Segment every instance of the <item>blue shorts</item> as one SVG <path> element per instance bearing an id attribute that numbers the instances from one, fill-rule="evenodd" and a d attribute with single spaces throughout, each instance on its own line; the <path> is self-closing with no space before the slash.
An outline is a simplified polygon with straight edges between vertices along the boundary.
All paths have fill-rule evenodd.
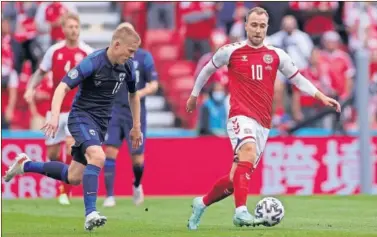
<path id="1" fill-rule="evenodd" d="M 104 139 L 105 131 L 96 123 L 94 119 L 91 118 L 89 114 L 83 113 L 79 113 L 81 114 L 71 112 L 68 119 L 68 128 L 71 134 L 75 141 L 75 143 L 72 147 L 72 151 L 71 155 L 73 156 L 73 160 L 82 164 L 87 165 L 87 161 L 85 155 L 86 149 L 90 146 L 101 146 Z"/>
<path id="2" fill-rule="evenodd" d="M 141 130 L 143 134 L 143 144 L 136 149 L 133 149 L 129 135 L 131 129 L 132 129 L 133 122 L 127 119 L 123 119 L 116 117 L 114 117 L 110 120 L 106 136 L 105 137 L 105 145 L 113 146 L 118 148 L 122 145 L 124 138 L 127 142 L 128 148 L 132 156 L 133 155 L 139 155 L 144 153 L 144 149 L 146 140 L 146 122 L 144 121 L 141 122 Z"/>

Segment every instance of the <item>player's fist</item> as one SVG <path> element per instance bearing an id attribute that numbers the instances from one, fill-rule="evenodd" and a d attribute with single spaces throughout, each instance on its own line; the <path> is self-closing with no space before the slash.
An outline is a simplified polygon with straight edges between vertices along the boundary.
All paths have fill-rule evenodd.
<path id="1" fill-rule="evenodd" d="M 130 136 L 133 150 L 134 149 L 136 149 L 142 144 L 143 140 L 143 135 L 140 129 L 140 127 L 133 127 L 130 132 Z"/>
<path id="2" fill-rule="evenodd" d="M 186 106 L 186 111 L 190 113 L 192 113 L 196 108 L 197 102 L 197 98 L 198 97 L 194 96 L 191 95 L 188 100 Z"/>
<path id="3" fill-rule="evenodd" d="M 32 89 L 27 89 L 25 93 L 24 94 L 24 98 L 27 103 L 31 103 L 33 100 L 34 94 L 34 90 Z"/>
<path id="4" fill-rule="evenodd" d="M 56 116 L 52 115 L 50 119 L 47 121 L 46 122 L 44 126 L 43 126 L 41 130 L 44 132 L 47 137 L 51 137 L 54 138 L 57 130 L 58 129 L 59 117 L 60 116 Z"/>

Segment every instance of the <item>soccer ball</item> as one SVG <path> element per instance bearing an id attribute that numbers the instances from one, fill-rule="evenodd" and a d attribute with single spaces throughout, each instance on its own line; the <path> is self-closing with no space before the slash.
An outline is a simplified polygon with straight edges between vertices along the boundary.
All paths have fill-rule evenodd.
<path id="1" fill-rule="evenodd" d="M 255 217 L 264 219 L 265 221 L 264 226 L 270 227 L 276 225 L 280 223 L 284 216 L 285 212 L 284 207 L 281 202 L 277 199 L 272 197 L 266 197 L 259 201 L 256 206 L 255 211 Z"/>

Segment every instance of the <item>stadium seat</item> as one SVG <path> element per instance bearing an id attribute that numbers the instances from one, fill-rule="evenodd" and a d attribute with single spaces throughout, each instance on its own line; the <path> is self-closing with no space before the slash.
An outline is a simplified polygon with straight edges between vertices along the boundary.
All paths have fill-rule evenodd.
<path id="1" fill-rule="evenodd" d="M 160 44 L 169 44 L 174 42 L 174 38 L 176 35 L 176 33 L 175 32 L 171 30 L 161 29 L 155 29 L 151 30 L 147 30 L 145 38 L 145 48 L 147 49 L 151 49 L 152 46 Z"/>
<path id="2" fill-rule="evenodd" d="M 169 44 L 165 44 L 161 45 L 150 46 L 150 51 L 154 58 L 154 60 L 158 62 L 170 60 L 171 61 L 180 59 L 179 58 L 179 45 Z"/>

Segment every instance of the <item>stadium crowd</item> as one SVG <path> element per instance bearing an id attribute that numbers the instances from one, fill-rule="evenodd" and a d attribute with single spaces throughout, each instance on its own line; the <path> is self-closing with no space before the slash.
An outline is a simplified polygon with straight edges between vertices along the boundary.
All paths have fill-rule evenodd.
<path id="1" fill-rule="evenodd" d="M 185 114 L 185 102 L 189 95 L 196 76 L 202 67 L 208 62 L 215 51 L 223 45 L 245 39 L 246 35 L 243 27 L 244 17 L 248 9 L 257 5 L 264 7 L 270 15 L 267 43 L 283 49 L 290 55 L 303 74 L 325 93 L 339 99 L 342 103 L 352 99 L 356 83 L 354 54 L 360 47 L 370 50 L 370 88 L 377 84 L 377 4 L 372 2 L 292 2 L 116 2 L 108 6 L 119 13 L 119 22 L 130 21 L 142 37 L 142 47 L 150 51 L 154 57 L 164 95 L 176 116 L 181 119 L 181 126 L 188 128 L 198 127 L 200 134 L 225 135 L 228 106 L 227 85 L 228 81 L 226 68 L 217 71 L 211 78 L 201 99 L 201 108 L 196 116 L 191 118 Z M 78 12 L 73 2 L 2 2 L 2 128 L 15 129 L 40 129 L 44 121 L 44 117 L 50 106 L 49 102 L 52 95 L 51 80 L 48 75 L 38 88 L 33 102 L 29 104 L 23 99 L 24 91 L 32 73 L 36 70 L 44 52 L 49 46 L 63 38 L 60 19 L 67 12 Z M 284 130 L 293 124 L 308 119 L 324 109 L 307 95 L 302 94 L 287 81 L 288 80 L 281 75 L 276 79 L 273 127 Z M 331 114 L 311 122 L 308 126 L 333 129 L 338 128 L 345 130 L 357 128 L 357 116 L 352 101 L 341 115 Z M 377 95 L 372 93 L 370 100 L 371 127 L 377 130 Z"/>

